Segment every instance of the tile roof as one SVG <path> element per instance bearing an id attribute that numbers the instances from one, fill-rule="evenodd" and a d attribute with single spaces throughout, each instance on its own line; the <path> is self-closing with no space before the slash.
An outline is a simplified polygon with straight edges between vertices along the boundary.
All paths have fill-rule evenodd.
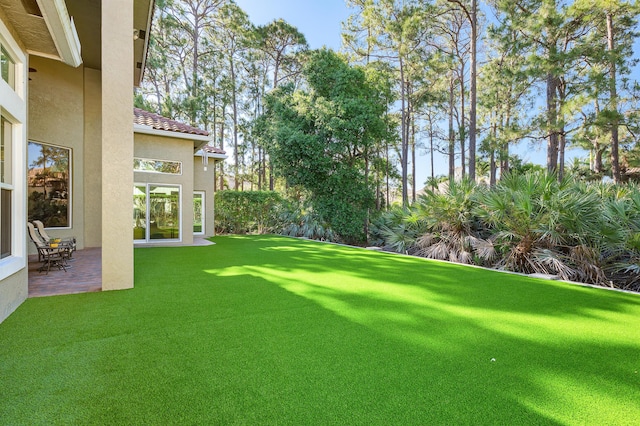
<path id="1" fill-rule="evenodd" d="M 217 154 L 221 154 L 223 155 L 227 153 L 225 151 L 221 149 L 207 144 L 208 145 L 205 145 L 201 148 L 204 152 L 209 153 Z"/>
<path id="2" fill-rule="evenodd" d="M 134 124 L 149 126 L 154 129 L 158 130 L 169 131 L 202 136 L 208 136 L 209 132 L 162 116 L 157 114 L 146 111 L 139 108 L 134 108 Z"/>

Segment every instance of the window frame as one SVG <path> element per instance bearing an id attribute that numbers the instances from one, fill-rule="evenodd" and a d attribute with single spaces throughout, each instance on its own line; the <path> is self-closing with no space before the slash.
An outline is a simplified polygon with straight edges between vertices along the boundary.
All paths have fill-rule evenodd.
<path id="1" fill-rule="evenodd" d="M 4 23 L 0 19 L 0 43 L 14 62 L 14 84 L 12 88 L 4 79 L 0 78 L 0 113 L 7 122 L 11 123 L 11 152 L 10 156 L 11 168 L 11 184 L 1 183 L 2 187 L 11 191 L 11 254 L 0 260 L 0 286 L 5 279 L 18 272 L 25 269 L 27 264 L 27 240 L 26 223 L 27 219 L 26 186 L 27 137 L 26 133 L 27 113 L 27 89 L 26 84 L 28 59 L 26 54 L 12 37 L 11 33 Z"/>
<path id="2" fill-rule="evenodd" d="M 6 80 L 3 72 L 0 66 L 0 79 L 6 83 L 10 87 L 14 90 L 16 89 L 16 76 L 17 72 L 16 63 L 12 56 L 5 47 L 0 39 L 0 61 L 6 57 L 10 65 L 8 68 L 8 74 Z"/>
<path id="3" fill-rule="evenodd" d="M 201 213 L 202 219 L 201 230 L 200 232 L 192 231 L 194 236 L 200 236 L 205 235 L 206 229 L 206 191 L 194 190 L 193 193 L 194 197 L 192 198 L 195 200 L 195 194 L 201 195 L 202 204 L 201 207 Z M 195 221 L 195 209 L 194 211 L 194 223 Z"/>
<path id="4" fill-rule="evenodd" d="M 144 158 L 142 157 L 134 157 L 134 161 L 133 170 L 134 172 L 143 173 L 147 173 L 167 175 L 174 176 L 181 176 L 183 173 L 183 166 L 182 161 L 174 160 Z M 168 163 L 175 163 L 179 165 L 179 173 L 164 172 L 155 170 L 146 170 L 136 169 L 135 165 L 135 161 L 155 162 Z"/>
<path id="5" fill-rule="evenodd" d="M 137 187 L 145 187 L 145 215 L 144 219 L 145 223 L 145 235 L 144 239 L 136 239 L 134 234 L 134 243 L 139 244 L 165 243 L 170 242 L 174 243 L 178 242 L 182 242 L 184 237 L 183 220 L 184 211 L 183 206 L 183 185 L 181 184 L 150 182 L 134 182 L 133 188 L 134 192 Z M 178 221 L 178 238 L 156 239 L 151 239 L 150 218 L 151 205 L 150 188 L 152 187 L 171 188 L 178 188 L 178 199 L 177 203 L 178 209 L 177 221 Z"/>
<path id="6" fill-rule="evenodd" d="M 69 147 L 48 143 L 31 139 L 29 139 L 27 145 L 27 151 L 30 144 L 38 144 L 42 146 L 48 146 L 60 149 L 64 149 L 68 152 L 67 169 L 68 173 L 67 193 L 68 191 L 67 200 L 67 226 L 50 226 L 45 223 L 45 229 L 68 230 L 73 228 L 73 166 L 72 168 L 73 160 L 73 149 Z M 27 152 L 27 176 L 31 169 L 30 164 L 30 159 Z M 29 198 L 29 183 L 27 178 L 27 203 Z M 29 215 L 29 205 L 27 204 L 27 215 Z M 41 217 L 34 220 L 40 220 L 44 222 Z"/>

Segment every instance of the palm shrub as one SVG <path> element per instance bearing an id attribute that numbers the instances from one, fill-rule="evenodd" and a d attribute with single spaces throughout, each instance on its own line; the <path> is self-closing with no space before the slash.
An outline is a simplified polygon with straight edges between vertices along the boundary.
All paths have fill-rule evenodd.
<path id="1" fill-rule="evenodd" d="M 420 231 L 420 225 L 407 219 L 413 214 L 411 209 L 396 204 L 377 218 L 370 224 L 369 231 L 369 239 L 372 244 L 383 247 L 383 249 L 400 253 L 410 254 L 415 254 L 415 243 Z"/>
<path id="2" fill-rule="evenodd" d="M 603 283 L 606 279 L 602 267 L 600 251 L 593 243 L 595 238 L 603 229 L 601 198 L 593 191 L 579 191 L 568 177 L 559 182 L 554 174 L 530 172 L 525 174 L 508 174 L 490 191 L 485 192 L 479 199 L 475 212 L 484 223 L 491 235 L 488 239 L 500 255 L 495 267 L 525 273 L 540 273 L 557 275 L 563 279 Z"/>
<path id="3" fill-rule="evenodd" d="M 485 193 L 484 187 L 476 185 L 472 180 L 464 179 L 459 182 L 452 181 L 442 188 L 436 188 L 428 189 L 418 200 L 411 215 L 405 220 L 424 230 L 416 240 L 417 254 L 424 257 L 468 264 L 477 263 L 484 263 L 491 260 L 496 256 L 492 245 L 487 243 L 483 238 L 479 222 L 473 210 L 478 198 Z"/>
<path id="4" fill-rule="evenodd" d="M 621 288 L 636 291 L 640 290 L 640 189 L 634 185 L 613 185 L 609 184 L 596 187 L 603 200 L 603 221 L 606 222 L 608 233 L 604 234 L 607 244 L 603 245 L 602 255 L 606 260 L 605 271 L 611 284 Z"/>

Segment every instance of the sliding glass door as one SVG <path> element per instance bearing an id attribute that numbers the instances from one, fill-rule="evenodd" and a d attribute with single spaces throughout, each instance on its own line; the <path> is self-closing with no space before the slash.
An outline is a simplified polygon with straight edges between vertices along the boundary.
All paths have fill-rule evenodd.
<path id="1" fill-rule="evenodd" d="M 138 241 L 181 240 L 181 190 L 179 185 L 139 184 L 134 186 L 134 240 Z"/>

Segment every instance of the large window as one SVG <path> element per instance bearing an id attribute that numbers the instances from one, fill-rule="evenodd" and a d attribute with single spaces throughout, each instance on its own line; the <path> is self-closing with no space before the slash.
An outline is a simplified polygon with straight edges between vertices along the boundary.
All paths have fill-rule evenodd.
<path id="1" fill-rule="evenodd" d="M 15 62 L 9 55 L 5 48 L 0 45 L 0 71 L 1 77 L 11 88 L 15 89 Z"/>
<path id="2" fill-rule="evenodd" d="M 0 259 L 10 256 L 12 248 L 12 195 L 13 189 L 12 182 L 12 170 L 11 166 L 12 152 L 12 126 L 5 118 L 0 116 Z"/>
<path id="3" fill-rule="evenodd" d="M 29 221 L 36 220 L 42 221 L 47 228 L 71 227 L 71 193 L 71 175 L 70 171 L 71 157 L 71 149 L 30 141 L 28 145 L 28 191 L 29 195 L 28 208 L 28 215 Z"/>
<path id="4" fill-rule="evenodd" d="M 180 186 L 149 184 L 136 184 L 133 190 L 133 224 L 134 240 L 142 241 L 163 240 L 181 240 L 181 213 L 180 209 L 181 201 L 181 195 Z"/>

